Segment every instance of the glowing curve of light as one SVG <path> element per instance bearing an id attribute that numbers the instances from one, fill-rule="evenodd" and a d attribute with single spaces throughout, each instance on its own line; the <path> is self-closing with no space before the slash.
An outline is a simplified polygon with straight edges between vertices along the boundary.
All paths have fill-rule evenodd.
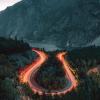
<path id="1" fill-rule="evenodd" d="M 31 77 L 34 76 L 35 76 L 36 73 L 44 62 L 47 62 L 45 61 L 49 58 L 48 57 L 44 52 L 33 48 L 32 51 L 37 53 L 39 57 L 31 64 L 29 65 L 23 70 L 21 72 L 19 75 L 19 78 L 20 82 L 24 84 L 24 83 L 28 84 L 31 89 L 33 92 L 34 93 L 38 93 L 40 95 L 44 95 L 42 94 L 48 95 L 52 95 L 52 96 L 56 95 L 60 95 L 65 94 L 71 91 L 77 87 L 78 83 L 76 79 L 75 78 L 74 73 L 73 75 L 72 70 L 68 62 L 68 61 L 65 60 L 64 57 L 66 53 L 67 52 L 62 52 L 57 54 L 57 58 L 62 64 L 65 72 L 66 78 L 67 78 L 69 82 L 64 89 L 57 91 L 58 90 L 54 91 L 47 92 L 49 91 L 45 89 L 38 85 L 35 81 L 34 79 L 32 83 L 31 81 Z"/>

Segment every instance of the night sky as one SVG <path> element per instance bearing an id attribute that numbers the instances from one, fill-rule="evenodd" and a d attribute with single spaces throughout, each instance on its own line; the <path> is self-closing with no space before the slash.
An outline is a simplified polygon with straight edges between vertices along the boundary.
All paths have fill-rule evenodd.
<path id="1" fill-rule="evenodd" d="M 4 10 L 8 7 L 14 5 L 16 3 L 22 1 L 20 0 L 0 0 L 0 11 Z"/>

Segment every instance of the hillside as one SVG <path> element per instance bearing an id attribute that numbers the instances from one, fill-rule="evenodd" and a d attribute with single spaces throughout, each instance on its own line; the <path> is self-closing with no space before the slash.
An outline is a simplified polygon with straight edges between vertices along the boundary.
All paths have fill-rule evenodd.
<path id="1" fill-rule="evenodd" d="M 75 76 L 78 81 L 78 87 L 74 90 L 64 95 L 58 96 L 53 96 L 53 97 L 48 95 L 46 96 L 44 92 L 43 96 L 39 96 L 38 93 L 34 94 L 33 93 L 30 88 L 26 85 L 22 85 L 24 88 L 26 94 L 30 99 L 32 98 L 34 100 L 34 99 L 45 100 L 79 100 L 99 100 L 100 98 L 100 69 L 100 51 L 100 47 L 91 46 L 89 47 L 73 49 L 72 51 L 68 51 L 68 55 L 66 56 L 65 57 L 67 61 L 69 61 L 70 64 L 72 69 L 73 69 L 74 73 Z M 60 89 L 65 87 L 65 77 L 63 75 L 62 70 L 62 66 L 57 64 L 58 62 L 54 60 L 55 54 L 61 51 L 51 51 L 53 52 L 49 52 L 49 58 L 52 58 L 49 60 L 44 64 L 42 66 L 37 73 L 37 76 L 36 81 L 40 84 L 38 85 L 45 87 L 43 88 L 48 88 L 49 91 L 52 91 L 52 89 Z M 91 69 L 94 69 L 97 68 L 97 70 L 91 71 Z M 59 75 L 58 73 L 59 71 Z"/>
<path id="2" fill-rule="evenodd" d="M 6 38 L 0 37 L 0 53 L 2 53 L 6 54 L 7 52 L 8 54 L 12 53 L 10 54 L 19 52 L 20 53 L 24 51 L 31 50 L 31 48 L 28 43 L 27 43 L 22 40 L 18 40 L 15 38 L 16 39 Z"/>
<path id="3" fill-rule="evenodd" d="M 97 37 L 91 44 L 93 45 L 100 46 L 100 37 Z"/>
<path id="4" fill-rule="evenodd" d="M 23 42 L 24 41 L 20 41 L 12 39 L 0 38 L 0 100 L 19 100 L 20 96 L 20 94 L 18 88 L 18 71 L 20 68 L 24 68 L 26 65 L 30 63 L 35 59 L 36 55 L 36 54 L 32 52 L 31 48 L 28 44 Z"/>
<path id="5" fill-rule="evenodd" d="M 68 51 L 68 55 L 65 57 L 69 62 L 73 69 L 75 73 L 74 74 L 79 83 L 78 88 L 73 91 L 62 96 L 63 97 L 55 96 L 53 97 L 48 95 L 48 96 L 42 95 L 44 96 L 40 96 L 37 94 L 33 94 L 33 93 L 27 85 L 23 84 L 20 83 L 18 79 L 19 73 L 19 71 L 23 70 L 25 67 L 25 66 L 30 64 L 35 60 L 37 56 L 36 53 L 32 52 L 31 47 L 26 43 L 25 43 L 22 41 L 12 39 L 0 38 L 0 51 L 3 51 L 1 52 L 0 53 L 0 100 L 1 98 L 4 100 L 22 100 L 22 98 L 28 98 L 33 100 L 34 98 L 40 100 L 67 100 L 65 99 L 72 100 L 95 100 L 99 100 L 100 96 L 100 72 L 99 68 L 100 70 L 100 47 L 93 46 L 82 48 L 77 48 L 70 51 Z M 49 55 L 49 59 L 42 67 L 38 72 L 37 74 L 38 78 L 36 80 L 40 85 L 44 87 L 49 89 L 50 92 L 52 89 L 52 88 L 56 90 L 56 89 L 60 89 L 65 87 L 66 85 L 66 83 L 64 75 L 62 68 L 62 66 L 56 61 L 55 57 L 58 52 L 61 52 L 59 50 L 55 51 L 47 52 Z M 44 85 L 46 83 L 49 85 Z M 44 52 L 44 49 L 40 49 L 43 50 Z M 9 45 L 8 43 L 9 41 Z M 56 82 L 56 86 L 55 84 Z"/>
<path id="6" fill-rule="evenodd" d="M 0 13 L 0 36 L 12 37 L 13 39 L 16 35 L 19 39 L 23 38 L 29 41 L 31 40 L 34 43 L 50 43 L 58 46 L 59 47 L 66 47 L 68 43 L 71 46 L 83 46 L 89 43 L 90 43 L 98 37 L 100 32 L 100 27 L 99 29 L 100 23 L 100 4 L 99 0 L 73 0 L 60 0 L 62 1 L 56 0 L 43 0 L 45 1 L 37 0 L 29 0 L 29 2 L 26 1 L 28 0 L 22 0 L 22 1 Z"/>

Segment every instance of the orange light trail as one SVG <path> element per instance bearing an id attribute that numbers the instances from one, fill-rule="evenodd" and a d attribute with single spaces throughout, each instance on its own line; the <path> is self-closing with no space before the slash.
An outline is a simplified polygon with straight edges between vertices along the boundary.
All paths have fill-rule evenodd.
<path id="1" fill-rule="evenodd" d="M 36 76 L 35 75 L 43 63 L 46 62 L 47 58 L 48 60 L 48 57 L 43 51 L 37 50 L 33 48 L 32 51 L 37 53 L 39 57 L 37 58 L 35 62 L 34 62 L 28 66 L 23 70 L 21 72 L 19 75 L 19 79 L 21 83 L 25 83 L 28 84 L 31 89 L 34 93 L 38 93 L 40 95 L 47 94 L 45 95 L 50 95 L 54 96 L 55 95 L 59 95 L 66 94 L 66 93 L 71 91 L 76 88 L 78 84 L 77 80 L 76 80 L 71 68 L 69 64 L 64 58 L 64 57 L 66 53 L 67 52 L 62 52 L 58 54 L 57 55 L 58 60 L 61 62 L 65 72 L 66 78 L 67 78 L 69 82 L 64 89 L 57 91 L 58 90 L 54 91 L 47 92 L 49 91 L 45 89 L 38 85 L 39 84 L 35 82 L 35 79 L 34 81 L 32 77 L 32 76 Z M 32 79 L 33 81 L 31 82 Z"/>
<path id="2" fill-rule="evenodd" d="M 61 52 L 63 53 L 59 53 L 57 56 L 58 60 L 59 59 L 62 64 L 63 65 L 66 76 L 69 80 L 71 82 L 71 86 L 67 89 L 64 91 L 63 92 L 65 95 L 68 91 L 69 92 L 76 88 L 78 84 L 78 82 L 75 78 L 75 77 L 72 72 L 73 71 L 70 66 L 68 62 L 66 61 L 65 61 L 64 57 L 66 54 L 66 52 Z"/>

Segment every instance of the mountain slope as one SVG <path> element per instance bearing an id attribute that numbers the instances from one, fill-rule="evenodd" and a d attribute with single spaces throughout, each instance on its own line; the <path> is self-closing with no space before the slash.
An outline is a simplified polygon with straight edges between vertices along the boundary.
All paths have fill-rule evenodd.
<path id="1" fill-rule="evenodd" d="M 100 46 L 100 37 L 97 37 L 92 43 L 92 45 Z"/>
<path id="2" fill-rule="evenodd" d="M 16 36 L 20 38 L 24 38 L 28 40 L 33 40 L 33 42 L 45 43 L 52 43 L 60 47 L 65 47 L 68 42 L 70 44 L 68 45 L 77 46 L 81 46 L 85 45 L 90 42 L 94 40 L 96 37 L 100 35 L 99 33 L 100 31 L 99 27 L 100 23 L 99 21 L 100 19 L 100 5 L 99 0 L 86 0 L 88 1 L 80 0 L 74 0 L 76 1 L 70 0 L 60 0 L 62 1 L 56 0 L 43 0 L 45 1 L 37 0 L 29 0 L 29 3 L 27 0 L 23 0 L 23 1 L 19 3 L 14 6 L 9 8 L 1 13 L 0 16 L 0 36 L 7 36 L 14 37 Z"/>

